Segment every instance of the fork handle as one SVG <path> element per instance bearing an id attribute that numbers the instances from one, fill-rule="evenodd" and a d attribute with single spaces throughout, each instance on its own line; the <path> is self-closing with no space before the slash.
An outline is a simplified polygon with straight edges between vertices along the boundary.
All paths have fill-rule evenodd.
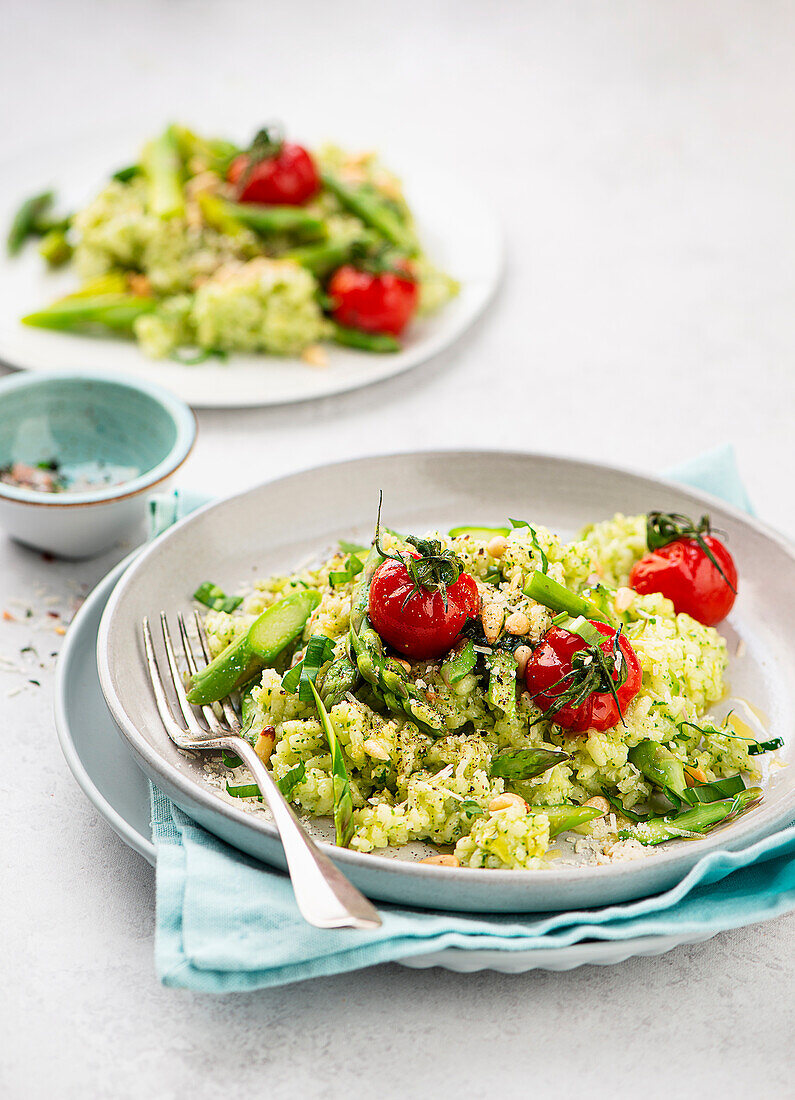
<path id="1" fill-rule="evenodd" d="M 313 926 L 326 929 L 339 928 L 373 929 L 381 926 L 381 918 L 372 904 L 343 874 L 309 837 L 271 775 L 249 743 L 241 737 L 229 737 L 217 740 L 242 758 L 252 773 L 274 819 L 282 844 L 298 908 L 304 918 Z"/>

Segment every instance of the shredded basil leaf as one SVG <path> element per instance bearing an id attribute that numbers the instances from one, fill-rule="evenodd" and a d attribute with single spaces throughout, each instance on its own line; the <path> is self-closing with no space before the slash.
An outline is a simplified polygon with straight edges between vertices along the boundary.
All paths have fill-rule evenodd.
<path id="1" fill-rule="evenodd" d="M 310 681 L 309 686 L 330 748 L 334 794 L 334 808 L 335 838 L 338 846 L 347 847 L 354 832 L 353 813 L 353 803 L 348 776 L 343 754 L 331 719 L 315 687 L 314 683 Z"/>
<path id="2" fill-rule="evenodd" d="M 140 174 L 142 170 L 138 164 L 124 167 L 112 173 L 111 178 L 113 180 L 124 183 L 128 182 Z"/>
<path id="3" fill-rule="evenodd" d="M 549 566 L 548 557 L 538 541 L 537 533 L 534 527 L 526 521 L 518 520 L 509 517 L 509 521 L 514 529 L 523 528 L 527 528 L 531 534 L 532 545 L 538 554 L 541 560 L 541 567 L 540 572 L 547 574 Z"/>
<path id="4" fill-rule="evenodd" d="M 685 726 L 697 730 L 701 735 L 714 734 L 721 735 L 746 742 L 748 755 L 758 755 L 781 748 L 785 742 L 779 736 L 763 742 L 744 737 L 737 733 L 731 731 L 725 726 L 721 728 L 710 725 L 700 726 L 690 721 L 683 721 L 677 724 L 677 729 L 682 733 Z"/>
<path id="5" fill-rule="evenodd" d="M 288 771 L 282 778 L 277 781 L 277 785 L 284 796 L 289 802 L 296 787 L 306 778 L 306 768 L 305 764 L 302 760 L 300 763 Z"/>
<path id="6" fill-rule="evenodd" d="M 783 739 L 779 737 L 774 738 L 763 742 L 755 742 L 749 745 L 748 750 L 749 755 L 759 755 L 770 751 L 774 751 L 783 747 L 784 743 Z"/>
<path id="7" fill-rule="evenodd" d="M 617 812 L 631 821 L 636 822 L 644 822 L 650 820 L 653 815 L 649 813 L 645 814 L 641 814 L 625 808 L 620 799 L 603 788 L 602 794 Z"/>
<path id="8" fill-rule="evenodd" d="M 687 789 L 683 796 L 684 800 L 692 805 L 699 803 L 710 803 L 723 800 L 728 797 L 732 797 L 745 790 L 746 786 L 740 774 L 711 782 L 697 784 Z"/>
<path id="9" fill-rule="evenodd" d="M 242 604 L 243 596 L 228 597 L 221 588 L 211 582 L 207 581 L 200 585 L 194 593 L 192 597 L 212 610 L 222 612 L 230 613 Z"/>
<path id="10" fill-rule="evenodd" d="M 485 812 L 479 804 L 473 799 L 466 799 L 460 803 L 460 810 L 465 814 L 467 818 L 471 818 L 475 816 L 481 815 L 485 816 Z"/>
<path id="11" fill-rule="evenodd" d="M 305 703 L 311 703 L 314 699 L 309 685 L 314 685 L 319 671 L 323 664 L 332 659 L 334 651 L 334 642 L 324 635 L 313 635 L 309 640 L 302 660 L 290 669 L 282 679 L 282 689 L 289 694 L 298 694 L 299 700 Z"/>
<path id="12" fill-rule="evenodd" d="M 343 570 L 329 572 L 329 582 L 333 586 L 351 581 L 363 570 L 363 564 L 359 557 L 354 554 L 350 554 Z"/>
<path id="13" fill-rule="evenodd" d="M 259 788 L 256 783 L 232 786 L 226 781 L 226 792 L 233 797 L 244 798 L 256 797 L 261 801 L 261 796 Z"/>

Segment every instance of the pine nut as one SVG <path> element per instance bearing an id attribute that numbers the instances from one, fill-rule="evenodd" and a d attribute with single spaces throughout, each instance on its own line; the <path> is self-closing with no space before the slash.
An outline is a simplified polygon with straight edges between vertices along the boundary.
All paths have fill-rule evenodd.
<path id="1" fill-rule="evenodd" d="M 371 738 L 364 741 L 362 746 L 365 752 L 372 758 L 379 761 L 385 761 L 389 760 L 389 754 L 386 750 L 377 740 Z"/>
<path id="2" fill-rule="evenodd" d="M 494 602 L 484 603 L 481 612 L 481 620 L 486 639 L 489 643 L 493 643 L 499 638 L 502 628 L 504 617 L 504 608 Z"/>
<path id="3" fill-rule="evenodd" d="M 254 748 L 257 754 L 264 764 L 268 763 L 275 744 L 275 731 L 273 727 L 265 727 L 260 734 Z"/>
<path id="4" fill-rule="evenodd" d="M 517 678 L 523 681 L 528 663 L 532 655 L 532 648 L 521 644 L 516 650 L 514 654 L 517 664 Z"/>
<path id="5" fill-rule="evenodd" d="M 615 600 L 615 606 L 617 611 L 622 612 L 628 610 L 634 601 L 635 593 L 631 588 L 625 587 L 619 587 L 616 593 Z"/>
<path id="6" fill-rule="evenodd" d="M 600 810 L 603 815 L 609 813 L 611 809 L 610 803 L 602 796 L 594 796 L 582 804 L 587 807 L 591 807 Z"/>
<path id="7" fill-rule="evenodd" d="M 497 535 L 490 540 L 487 545 L 487 550 L 490 556 L 496 559 L 502 558 L 507 547 L 507 540 L 505 536 Z"/>
<path id="8" fill-rule="evenodd" d="M 319 345 L 310 345 L 302 352 L 301 357 L 304 362 L 311 366 L 319 368 L 324 368 L 328 366 L 328 356 L 325 349 Z"/>
<path id="9" fill-rule="evenodd" d="M 516 611 L 507 617 L 505 624 L 505 629 L 507 633 L 521 636 L 528 633 L 530 626 L 530 621 L 528 617 L 524 612 Z"/>
<path id="10" fill-rule="evenodd" d="M 454 867 L 460 867 L 460 862 L 453 854 L 439 854 L 433 856 L 427 857 L 419 861 L 421 864 Z"/>
<path id="11" fill-rule="evenodd" d="M 506 792 L 492 799 L 488 805 L 488 809 L 491 814 L 495 812 L 517 806 L 519 806 L 525 813 L 528 809 L 528 805 L 525 800 L 518 795 Z"/>

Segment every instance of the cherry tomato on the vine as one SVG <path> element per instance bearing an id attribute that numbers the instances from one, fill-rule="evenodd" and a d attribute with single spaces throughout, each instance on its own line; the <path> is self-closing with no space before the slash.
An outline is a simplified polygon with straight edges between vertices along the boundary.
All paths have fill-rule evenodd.
<path id="1" fill-rule="evenodd" d="M 711 561 L 700 541 L 694 538 L 680 538 L 651 551 L 635 564 L 630 574 L 630 586 L 643 595 L 658 592 L 671 600 L 677 613 L 685 613 L 707 626 L 715 625 L 728 615 L 735 601 L 738 577 L 733 557 L 720 540 L 706 533 L 701 537 L 721 569 Z"/>
<path id="2" fill-rule="evenodd" d="M 588 643 L 578 635 L 553 626 L 533 653 L 526 667 L 525 678 L 528 690 L 537 706 L 548 713 L 551 720 L 568 731 L 579 733 L 592 729 L 603 731 L 618 724 L 626 707 L 640 690 L 642 671 L 638 658 L 628 640 L 622 635 L 617 642 L 623 658 L 623 668 L 618 675 L 614 669 L 611 677 L 615 681 L 617 702 L 610 690 L 594 691 L 576 707 L 570 702 L 555 709 L 556 703 L 575 681 L 571 675 L 574 667 L 573 661 L 577 652 L 588 649 Z M 605 638 L 599 648 L 609 657 L 612 653 L 616 631 L 606 624 L 596 621 L 590 622 Z M 589 674 L 586 667 L 581 674 L 581 682 L 585 683 L 584 677 Z"/>
<path id="3" fill-rule="evenodd" d="M 399 652 L 413 659 L 437 658 L 447 653 L 458 638 L 466 622 L 480 612 L 480 596 L 473 576 L 462 572 L 456 581 L 446 587 L 447 608 L 442 593 L 416 587 L 405 565 L 389 557 L 378 567 L 373 576 L 369 597 L 369 616 L 374 628 L 383 640 Z M 420 559 L 419 553 L 407 552 L 412 558 Z"/>
<path id="4" fill-rule="evenodd" d="M 331 311 L 334 319 L 340 324 L 369 332 L 386 333 L 397 336 L 403 331 L 416 310 L 419 296 L 418 284 L 413 278 L 410 266 L 406 262 L 401 269 L 373 273 L 347 264 L 336 270 L 329 282 L 327 291 L 334 304 Z"/>
<path id="5" fill-rule="evenodd" d="M 311 155 L 300 145 L 285 142 L 280 145 L 272 155 L 256 161 L 249 171 L 250 157 L 246 152 L 236 157 L 229 168 L 228 177 L 231 183 L 239 186 L 238 201 L 269 205 L 301 205 L 315 195 L 320 187 L 320 177 Z"/>

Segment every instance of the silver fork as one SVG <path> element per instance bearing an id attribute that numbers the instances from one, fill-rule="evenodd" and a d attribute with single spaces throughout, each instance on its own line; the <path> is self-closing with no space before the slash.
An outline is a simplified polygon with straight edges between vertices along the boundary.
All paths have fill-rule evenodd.
<path id="1" fill-rule="evenodd" d="M 162 611 L 160 617 L 171 682 L 186 729 L 174 719 L 156 657 L 148 616 L 143 619 L 143 635 L 149 673 L 158 710 L 169 737 L 179 748 L 193 751 L 225 749 L 238 755 L 248 766 L 271 813 L 280 836 L 298 908 L 305 920 L 313 926 L 326 929 L 337 928 L 373 929 L 381 925 L 379 914 L 373 906 L 309 837 L 271 775 L 247 740 L 241 736 L 241 724 L 229 698 L 220 701 L 224 717 L 223 723 L 210 706 L 199 707 L 207 726 L 202 725 L 188 700 L 172 642 L 166 615 Z M 179 630 L 188 671 L 193 674 L 198 667 L 183 616 L 179 615 Z M 209 660 L 209 651 L 202 623 L 197 612 L 196 625 L 205 664 Z"/>

